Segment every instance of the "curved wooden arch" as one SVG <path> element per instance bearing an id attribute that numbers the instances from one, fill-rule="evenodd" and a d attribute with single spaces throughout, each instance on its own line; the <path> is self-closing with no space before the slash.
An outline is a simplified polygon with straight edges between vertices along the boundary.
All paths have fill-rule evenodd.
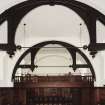
<path id="1" fill-rule="evenodd" d="M 15 43 L 15 36 L 16 30 L 18 26 L 18 25 L 24 16 L 33 9 L 38 7 L 42 5 L 52 5 L 50 6 L 58 5 L 62 5 L 67 7 L 75 11 L 84 21 L 85 22 L 88 29 L 90 38 L 90 42 L 88 46 L 88 50 L 93 52 L 92 53 L 90 53 L 94 55 L 96 52 L 97 51 L 105 49 L 105 43 L 97 43 L 96 32 L 96 20 L 97 20 L 101 21 L 105 26 L 105 16 L 101 13 L 93 8 L 85 4 L 78 1 L 72 0 L 27 0 L 8 9 L 0 15 L 0 25 L 5 21 L 7 20 L 8 24 L 8 43 L 6 44 L 1 43 L 0 45 L 0 49 L 6 51 L 11 55 L 13 55 L 16 50 L 17 46 Z"/>
<path id="2" fill-rule="evenodd" d="M 62 46 L 67 49 L 72 58 L 73 62 L 72 66 L 69 67 L 71 67 L 75 70 L 74 71 L 78 68 L 90 68 L 90 70 L 92 74 L 94 80 L 96 80 L 96 78 L 94 70 L 92 65 L 89 60 L 83 52 L 74 46 L 68 43 L 60 41 L 44 41 L 46 42 L 42 42 L 35 45 L 30 48 L 22 54 L 22 55 L 18 60 L 14 68 L 12 76 L 12 81 L 14 79 L 16 72 L 18 68 L 28 68 L 32 70 L 32 71 L 36 68 L 34 67 L 38 67 L 34 64 L 34 61 L 39 50 L 45 46 L 51 44 L 57 44 Z M 31 54 L 31 64 L 29 65 L 22 65 L 20 64 L 21 62 L 27 54 L 31 53 L 29 54 Z M 88 64 L 77 64 L 76 61 L 76 53 L 79 53 L 83 58 L 86 62 Z"/>

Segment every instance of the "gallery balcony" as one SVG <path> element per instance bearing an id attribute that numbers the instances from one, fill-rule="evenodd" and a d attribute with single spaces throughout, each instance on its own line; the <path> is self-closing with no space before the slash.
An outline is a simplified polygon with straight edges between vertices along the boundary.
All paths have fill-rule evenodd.
<path id="1" fill-rule="evenodd" d="M 83 76 L 79 75 L 66 74 L 62 75 L 50 75 L 42 76 L 34 75 L 26 74 L 28 75 L 19 76 L 15 76 L 14 81 L 14 86 L 17 87 L 57 87 L 55 88 L 60 87 L 93 87 L 94 85 L 94 81 L 92 76 L 91 75 L 87 75 Z"/>

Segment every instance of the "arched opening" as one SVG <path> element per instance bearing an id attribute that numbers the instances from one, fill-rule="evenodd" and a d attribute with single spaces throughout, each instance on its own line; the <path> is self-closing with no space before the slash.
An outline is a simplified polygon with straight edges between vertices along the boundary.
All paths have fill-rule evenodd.
<path id="1" fill-rule="evenodd" d="M 43 42 L 35 45 L 36 45 L 30 48 L 25 53 L 23 53 L 23 55 L 19 59 L 17 62 L 16 65 L 15 64 L 14 71 L 13 71 L 12 79 L 14 79 L 17 69 L 22 68 L 22 69 L 30 69 L 30 71 L 32 71 L 32 72 L 35 71 L 36 69 L 38 69 L 38 68 L 44 68 L 44 67 L 46 68 L 49 67 L 49 68 L 52 67 L 53 68 L 53 67 L 68 67 L 68 68 L 72 68 L 72 70 L 75 72 L 77 70 L 79 71 L 78 69 L 80 68 L 80 69 L 83 69 L 84 73 L 87 71 L 92 77 L 93 78 L 93 82 L 95 80 L 95 73 L 94 73 L 94 70 L 89 60 L 88 59 L 79 49 L 65 42 L 61 42 L 61 41 L 46 41 L 46 42 Z M 60 66 L 59 63 L 58 63 L 58 65 L 56 65 L 57 62 L 56 63 L 54 62 L 54 60 L 57 61 L 57 57 L 55 57 L 56 56 L 57 56 L 56 53 L 58 53 L 59 51 L 57 51 L 58 48 L 59 50 L 64 49 L 62 51 L 64 50 L 65 52 L 68 51 L 68 55 L 70 55 L 67 57 L 69 62 L 67 64 L 65 63 L 65 64 L 62 64 L 62 62 L 60 62 L 61 64 Z M 45 58 L 46 58 L 46 56 L 45 56 L 46 54 L 43 54 L 43 56 L 41 58 L 40 57 L 38 58 L 38 53 L 39 53 L 39 55 L 41 56 L 40 52 L 41 52 L 42 49 L 42 52 L 44 51 L 44 53 L 46 52 L 47 53 L 47 58 L 48 58 L 47 61 L 48 61 L 48 59 L 50 60 L 50 62 L 48 63 L 46 62 Z M 53 51 L 54 49 L 56 49 L 55 52 L 57 52 L 55 53 L 55 56 L 53 55 L 52 63 L 50 59 L 52 58 L 51 56 L 52 56 L 52 55 L 48 55 L 48 49 L 50 52 L 51 53 L 51 51 Z M 27 55 L 30 55 L 28 56 L 29 63 L 28 64 L 21 64 L 22 60 L 26 58 L 27 59 L 26 57 Z M 38 62 L 40 61 L 40 58 L 42 62 L 41 63 L 42 65 L 38 64 Z M 61 56 L 59 54 L 60 58 L 62 58 L 62 56 Z M 55 63 L 55 65 L 52 64 Z M 50 59 L 48 57 L 50 57 Z M 44 62 L 43 60 L 45 60 Z M 58 60 L 58 62 L 60 61 Z M 88 69 L 90 69 L 90 71 Z M 83 73 L 82 75 L 84 75 Z M 47 49 L 47 50 L 44 50 Z M 57 45 L 59 45 L 57 46 Z M 46 47 L 46 46 L 48 46 Z M 51 50 L 51 49 L 53 49 Z M 60 51 L 60 52 L 62 52 Z M 31 56 L 29 57 L 29 56 Z M 31 58 L 29 59 L 29 58 Z M 60 46 L 59 46 L 60 45 Z M 66 51 L 65 51 L 66 50 Z M 46 51 L 47 51 L 47 52 Z M 63 54 L 64 55 L 64 54 Z M 55 57 L 55 58 L 54 57 Z M 58 58 L 59 58 L 59 57 Z M 56 59 L 56 60 L 55 60 Z M 63 60 L 62 60 L 63 61 Z M 38 64 L 38 65 L 37 65 Z M 45 65 L 46 64 L 46 65 Z"/>

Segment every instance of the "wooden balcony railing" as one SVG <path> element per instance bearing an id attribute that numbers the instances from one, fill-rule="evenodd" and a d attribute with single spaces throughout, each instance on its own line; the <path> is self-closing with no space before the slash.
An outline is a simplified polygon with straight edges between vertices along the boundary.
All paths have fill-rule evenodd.
<path id="1" fill-rule="evenodd" d="M 78 75 L 64 76 L 34 76 L 29 75 L 25 76 L 15 76 L 14 80 L 14 84 L 18 84 L 22 83 L 20 84 L 24 83 L 22 84 L 26 83 L 29 84 L 27 83 L 31 84 L 46 83 L 52 83 L 57 82 L 60 83 L 58 82 L 62 83 L 66 83 L 64 82 L 69 83 L 85 83 L 91 85 L 93 85 L 94 81 L 92 77 L 93 76 L 84 76 Z"/>

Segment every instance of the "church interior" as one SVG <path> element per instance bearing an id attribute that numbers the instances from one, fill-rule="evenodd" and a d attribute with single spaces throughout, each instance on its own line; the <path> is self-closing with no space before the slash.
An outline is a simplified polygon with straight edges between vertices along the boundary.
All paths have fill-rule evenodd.
<path id="1" fill-rule="evenodd" d="M 104 37 L 105 29 L 105 9 L 104 5 L 105 1 L 101 2 L 95 1 L 94 3 L 90 0 L 90 2 L 87 0 L 84 3 L 84 0 L 13 0 L 11 3 L 10 0 L 6 4 L 5 0 L 2 0 L 2 2 L 0 5 L 0 105 L 105 105 L 105 35 Z"/>

